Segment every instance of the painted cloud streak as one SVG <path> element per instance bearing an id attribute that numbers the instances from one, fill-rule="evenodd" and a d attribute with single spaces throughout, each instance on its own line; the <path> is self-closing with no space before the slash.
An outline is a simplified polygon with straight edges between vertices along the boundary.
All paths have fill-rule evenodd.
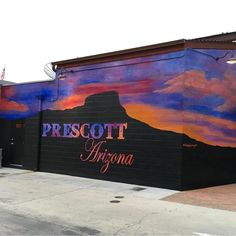
<path id="1" fill-rule="evenodd" d="M 174 93 L 181 93 L 188 97 L 198 99 L 204 97 L 214 96 L 223 98 L 224 103 L 217 107 L 217 111 L 223 112 L 230 111 L 236 107 L 236 82 L 234 74 L 226 73 L 223 79 L 217 78 L 213 78 L 210 80 L 206 79 L 205 72 L 203 71 L 198 71 L 192 70 L 184 73 L 180 75 L 175 78 L 170 80 L 165 83 L 166 87 L 167 88 L 156 90 L 156 92 L 169 94 Z"/>
<path id="2" fill-rule="evenodd" d="M 11 111 L 24 112 L 28 111 L 28 106 L 24 104 L 20 104 L 14 101 L 9 101 L 6 99 L 0 99 L 0 112 L 9 112 Z"/>
<path id="3" fill-rule="evenodd" d="M 231 121 L 206 115 L 195 113 L 188 111 L 179 111 L 172 109 L 167 109 L 149 105 L 141 104 L 126 104 L 124 106 L 129 116 L 146 123 L 155 128 L 173 131 L 179 133 L 184 133 L 189 136 L 195 139 L 211 145 L 227 146 L 236 147 L 236 122 Z"/>

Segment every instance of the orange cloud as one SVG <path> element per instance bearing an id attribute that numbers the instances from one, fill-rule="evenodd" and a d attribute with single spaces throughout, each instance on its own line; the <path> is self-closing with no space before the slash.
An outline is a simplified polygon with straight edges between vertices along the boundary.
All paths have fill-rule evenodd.
<path id="1" fill-rule="evenodd" d="M 136 119 L 146 123 L 155 128 L 172 131 L 179 133 L 184 133 L 190 137 L 202 142 L 212 145 L 216 145 L 228 147 L 236 147 L 236 137 L 228 136 L 224 133 L 226 129 L 236 134 L 236 122 L 230 121 L 225 119 L 217 118 L 212 116 L 204 115 L 187 111 L 179 111 L 172 109 L 168 109 L 157 107 L 151 105 L 139 104 L 125 104 L 124 106 L 128 115 Z"/>
<path id="2" fill-rule="evenodd" d="M 28 111 L 28 106 L 24 104 L 20 104 L 16 102 L 12 101 L 9 101 L 5 99 L 0 99 L 0 111 L 5 111 L 3 112 L 9 111 L 13 111 L 24 112 Z"/>
<path id="3" fill-rule="evenodd" d="M 224 104 L 218 106 L 216 110 L 223 112 L 232 110 L 236 105 L 236 85 L 235 76 L 229 73 L 229 72 L 225 74 L 223 79 L 213 78 L 210 80 L 206 79 L 204 71 L 191 70 L 184 73 L 180 75 L 173 79 L 167 81 L 165 84 L 167 87 L 163 89 L 156 90 L 156 92 L 164 93 L 169 94 L 178 92 L 183 94 L 188 97 L 199 98 L 203 97 L 212 96 L 222 97 L 225 101 Z"/>
<path id="4" fill-rule="evenodd" d="M 120 94 L 138 94 L 150 92 L 154 90 L 154 80 L 152 79 L 142 79 L 144 80 L 126 82 L 114 83 L 95 83 L 83 85 L 77 88 L 75 91 L 76 94 L 84 94 L 84 93 L 88 94 L 92 94 L 101 93 L 107 91 L 116 91 Z"/>
<path id="5" fill-rule="evenodd" d="M 72 109 L 73 108 L 78 106 L 82 106 L 84 103 L 86 97 L 85 93 L 84 95 L 72 95 L 61 100 L 57 101 L 53 104 L 53 109 L 58 110 Z"/>
<path id="6" fill-rule="evenodd" d="M 119 83 L 113 83 L 109 84 L 101 83 L 95 83 L 83 85 L 77 88 L 73 93 L 73 94 L 60 100 L 59 100 L 53 104 L 53 108 L 51 109 L 61 109 L 59 110 L 71 109 L 77 106 L 80 106 L 84 104 L 86 98 L 91 95 L 104 92 L 111 91 L 115 91 L 119 93 L 121 95 L 127 95 L 132 94 L 133 97 L 139 95 L 143 93 L 152 92 L 155 87 L 153 86 L 154 80 L 152 79 L 143 79 L 145 80 L 131 82 Z"/>

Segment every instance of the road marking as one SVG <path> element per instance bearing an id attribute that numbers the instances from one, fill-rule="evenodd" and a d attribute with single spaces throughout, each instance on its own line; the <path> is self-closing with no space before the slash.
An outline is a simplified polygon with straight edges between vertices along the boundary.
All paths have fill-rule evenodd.
<path id="1" fill-rule="evenodd" d="M 198 232 L 194 232 L 192 233 L 200 236 L 221 236 L 219 235 L 214 234 L 202 233 Z"/>

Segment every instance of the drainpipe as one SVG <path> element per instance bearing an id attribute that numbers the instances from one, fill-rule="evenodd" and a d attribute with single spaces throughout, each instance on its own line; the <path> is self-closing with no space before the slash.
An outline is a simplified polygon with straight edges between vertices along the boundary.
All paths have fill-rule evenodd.
<path id="1" fill-rule="evenodd" d="M 40 171 L 41 163 L 41 156 L 42 138 L 42 133 L 43 115 L 43 101 L 45 100 L 44 96 L 40 95 L 41 96 L 37 96 L 37 98 L 39 102 L 39 113 L 38 132 L 38 141 L 37 160 L 37 164 L 35 170 L 36 171 Z M 53 102 L 57 100 L 59 95 L 59 81 L 54 70 L 51 69 L 51 63 L 47 63 L 44 67 L 44 72 L 53 80 L 51 81 L 55 81 L 56 85 L 56 95 L 55 97 L 50 99 L 50 102 Z"/>

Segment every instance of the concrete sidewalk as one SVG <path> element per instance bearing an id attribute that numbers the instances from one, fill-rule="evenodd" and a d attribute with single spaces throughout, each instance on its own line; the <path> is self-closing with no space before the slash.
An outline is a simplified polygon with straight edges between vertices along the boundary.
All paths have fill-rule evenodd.
<path id="1" fill-rule="evenodd" d="M 38 172 L 33 172 L 15 169 L 3 168 L 0 172 L 0 235 L 18 234 L 25 235 L 135 235 L 236 235 L 236 213 L 234 212 L 187 205 L 179 203 L 163 201 L 160 199 L 167 198 L 178 193 L 177 191 L 125 184 L 61 175 Z"/>

